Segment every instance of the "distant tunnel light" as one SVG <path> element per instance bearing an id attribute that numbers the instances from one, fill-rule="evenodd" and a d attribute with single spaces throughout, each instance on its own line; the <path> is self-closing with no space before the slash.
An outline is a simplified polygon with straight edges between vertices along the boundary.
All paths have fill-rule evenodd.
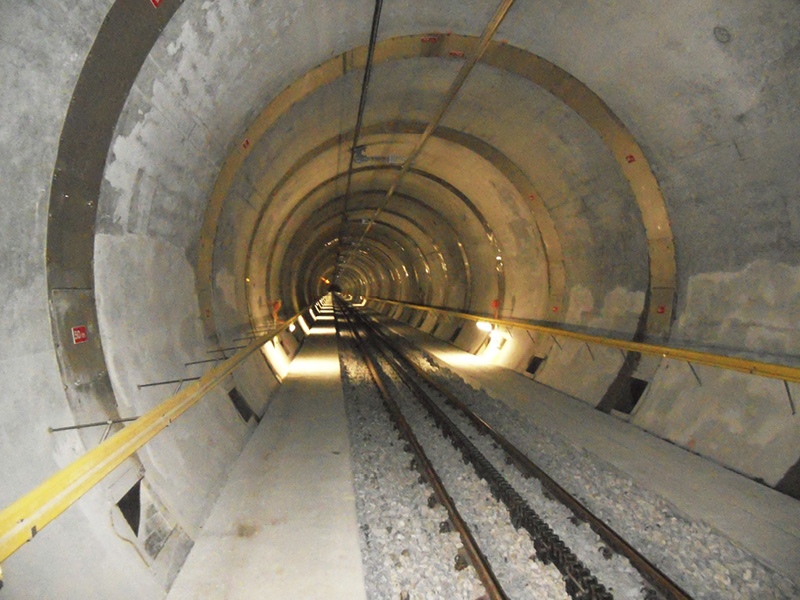
<path id="1" fill-rule="evenodd" d="M 493 328 L 492 324 L 489 323 L 484 321 L 479 321 L 476 323 L 476 327 L 480 330 L 488 332 L 491 332 Z"/>
<path id="2" fill-rule="evenodd" d="M 288 329 L 290 333 L 293 333 L 295 331 L 296 327 L 294 324 L 295 323 L 293 323 L 289 325 Z"/>

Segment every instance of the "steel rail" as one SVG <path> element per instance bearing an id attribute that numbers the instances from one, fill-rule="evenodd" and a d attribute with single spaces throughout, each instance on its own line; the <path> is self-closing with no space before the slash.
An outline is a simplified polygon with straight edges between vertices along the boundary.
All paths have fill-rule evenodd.
<path id="1" fill-rule="evenodd" d="M 572 550 L 560 538 L 530 505 L 437 404 L 430 395 L 414 378 L 408 370 L 407 359 L 373 323 L 367 322 L 363 316 L 358 316 L 369 331 L 382 343 L 383 347 L 376 346 L 379 352 L 406 385 L 437 424 L 443 434 L 473 467 L 478 476 L 486 481 L 494 497 L 506 506 L 512 525 L 516 528 L 523 528 L 529 533 L 535 549 L 537 558 L 544 564 L 554 564 L 564 578 L 565 591 L 574 600 L 613 600 L 613 596 Z M 430 386 L 433 390 L 438 391 L 438 386 Z M 421 378 L 426 383 L 430 382 L 428 378 Z"/>
<path id="2" fill-rule="evenodd" d="M 414 162 L 420 154 L 425 144 L 436 129 L 472 70 L 484 53 L 497 30 L 513 4 L 515 0 L 502 0 L 484 29 L 476 45 L 469 54 L 447 92 L 437 112 L 422 134 L 414 148 L 403 164 L 393 181 L 382 204 L 374 212 L 362 234 L 352 248 L 348 250 L 347 255 L 351 254 L 358 250 L 380 214 L 390 202 L 400 182 L 410 170 Z"/>
<path id="3" fill-rule="evenodd" d="M 690 363 L 720 368 L 800 384 L 800 368 L 729 356 L 665 346 L 630 341 L 576 332 L 554 327 L 541 325 L 518 320 L 497 319 L 486 316 L 473 314 L 448 308 L 434 307 L 379 298 L 367 297 L 367 301 L 381 302 L 433 313 L 438 313 L 476 322 L 485 322 L 493 325 L 519 329 L 551 335 L 564 337 L 612 348 L 665 358 L 680 360 Z"/>
<path id="4" fill-rule="evenodd" d="M 363 359 L 392 419 L 414 453 L 419 467 L 424 472 L 424 476 L 433 489 L 437 499 L 447 512 L 451 523 L 461 537 L 464 549 L 486 591 L 488 600 L 504 600 L 508 599 L 493 571 L 490 564 L 478 545 L 468 526 L 461 516 L 455 504 L 411 428 L 406 421 L 399 407 L 390 394 L 380 377 L 378 370 L 353 322 L 347 314 L 345 306 L 340 302 L 339 309 L 347 321 Z"/>
<path id="5" fill-rule="evenodd" d="M 478 431 L 488 434 L 505 452 L 522 473 L 537 478 L 554 497 L 571 511 L 577 519 L 585 522 L 614 550 L 627 558 L 645 579 L 667 600 L 692 600 L 692 597 L 632 546 L 613 529 L 553 479 L 492 426 L 466 406 L 446 387 L 437 381 L 422 369 L 395 343 L 379 330 L 375 332 L 400 360 L 404 366 L 408 367 L 422 380 L 442 395 L 448 403 L 462 413 L 475 427 Z"/>
<path id="6" fill-rule="evenodd" d="M 298 313 L 277 329 L 257 339 L 223 363 L 213 368 L 197 381 L 149 411 L 127 426 L 53 475 L 31 491 L 14 502 L 0 512 L 0 562 L 4 561 L 123 462 L 202 398 L 263 345 L 282 332 L 309 308 Z"/>
<path id="7" fill-rule="evenodd" d="M 376 0 L 373 16 L 365 66 L 365 70 L 362 82 L 358 109 L 348 167 L 340 228 L 338 237 L 336 265 L 341 255 L 342 242 L 347 218 L 348 203 L 351 193 L 352 177 L 356 151 L 363 123 L 363 116 L 365 109 L 375 50 L 382 8 L 384 0 Z M 339 272 L 335 271 L 332 282 L 336 283 Z"/>

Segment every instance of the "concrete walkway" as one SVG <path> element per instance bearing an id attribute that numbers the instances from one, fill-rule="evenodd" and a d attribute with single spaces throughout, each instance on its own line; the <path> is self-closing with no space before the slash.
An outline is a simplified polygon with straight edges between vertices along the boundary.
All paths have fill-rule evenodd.
<path id="1" fill-rule="evenodd" d="M 319 321 L 291 365 L 289 373 L 240 458 L 235 465 L 215 507 L 168 596 L 168 600 L 336 599 L 357 600 L 365 598 L 355 507 L 346 416 L 344 410 L 336 340 L 331 322 Z"/>
<path id="2" fill-rule="evenodd" d="M 584 449 L 629 475 L 640 485 L 660 495 L 693 519 L 703 521 L 746 549 L 774 569 L 800 584 L 800 502 L 660 439 L 626 422 L 599 411 L 585 403 L 505 368 L 483 364 L 474 356 L 405 324 L 391 320 L 391 328 L 442 360 L 454 371 L 476 388 L 482 387 L 489 394 L 542 426 L 558 432 L 576 446 Z"/>

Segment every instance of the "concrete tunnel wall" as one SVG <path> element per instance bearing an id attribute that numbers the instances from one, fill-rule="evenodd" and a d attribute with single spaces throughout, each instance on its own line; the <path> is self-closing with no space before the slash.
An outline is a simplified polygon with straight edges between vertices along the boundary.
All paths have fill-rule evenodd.
<path id="1" fill-rule="evenodd" d="M 282 299 L 285 316 L 308 302 L 335 268 L 335 237 L 358 237 L 402 157 L 406 156 L 495 6 L 490 2 L 386 2 L 363 131 L 364 156 L 353 179 L 350 223 L 340 227 L 344 181 L 372 9 L 370 1 L 320 3 L 166 0 L 157 9 L 144 0 L 109 2 L 26 2 L 0 7 L 2 242 L 3 337 L 0 370 L 8 386 L 2 396 L 0 503 L 5 506 L 98 441 L 100 432 L 49 434 L 46 427 L 140 413 L 168 395 L 169 389 L 138 390 L 139 383 L 192 374 L 183 365 L 269 321 L 268 301 Z M 504 314 L 794 365 L 798 362 L 800 208 L 795 158 L 800 154 L 800 6 L 794 2 L 616 3 L 604 6 L 519 0 L 428 146 L 340 280 L 352 291 L 485 312 L 498 297 Z M 239 419 L 225 392 L 235 385 L 260 414 L 278 382 L 259 356 L 4 564 L 7 598 L 163 598 L 253 425 Z M 697 367 L 701 386 L 684 363 L 644 359 L 627 363 L 627 373 L 651 383 L 630 419 L 635 424 L 775 487 L 800 457 L 800 430 L 782 382 Z M 533 355 L 547 358 L 536 379 L 597 406 L 624 366 L 621 354 L 565 341 L 514 336 L 499 362 L 523 371 Z M 142 476 L 143 527 L 135 537 L 114 504 Z M 466 324 L 455 343 L 471 351 L 485 338 Z M 73 349 L 68 328 L 87 322 L 90 342 Z M 448 340 L 458 324 L 443 320 L 434 333 Z M 76 160 L 94 148 L 95 171 Z M 110 123 L 107 139 L 98 133 L 102 118 Z M 104 77 L 83 77 L 95 67 Z"/>

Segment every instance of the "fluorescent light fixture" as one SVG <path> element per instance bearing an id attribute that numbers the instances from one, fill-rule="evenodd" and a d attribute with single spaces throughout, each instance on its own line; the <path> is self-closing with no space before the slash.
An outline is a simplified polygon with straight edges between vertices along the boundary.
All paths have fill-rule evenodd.
<path id="1" fill-rule="evenodd" d="M 484 321 L 479 321 L 476 323 L 476 327 L 480 330 L 488 332 L 491 332 L 493 328 L 492 324 L 489 323 Z"/>
<path id="2" fill-rule="evenodd" d="M 502 261 L 502 257 L 499 255 L 497 255 L 496 258 L 496 260 L 500 261 L 501 259 Z"/>
<path id="3" fill-rule="evenodd" d="M 298 316 L 298 321 L 300 324 L 302 330 L 305 335 L 308 335 L 310 330 L 305 320 L 301 315 L 299 318 Z"/>
<path id="4" fill-rule="evenodd" d="M 480 356 L 487 363 L 495 362 L 506 345 L 506 342 L 510 339 L 507 333 L 504 332 L 499 329 L 495 329 L 490 335 L 490 342 Z"/>
<path id="5" fill-rule="evenodd" d="M 310 330 L 310 335 L 333 335 L 336 333 L 336 329 L 333 327 L 326 327 L 316 326 Z"/>
<path id="6" fill-rule="evenodd" d="M 289 365 L 289 361 L 287 356 L 280 345 L 274 343 L 274 340 L 269 341 L 262 348 L 271 367 L 276 373 L 281 381 L 285 378 L 288 372 Z"/>

